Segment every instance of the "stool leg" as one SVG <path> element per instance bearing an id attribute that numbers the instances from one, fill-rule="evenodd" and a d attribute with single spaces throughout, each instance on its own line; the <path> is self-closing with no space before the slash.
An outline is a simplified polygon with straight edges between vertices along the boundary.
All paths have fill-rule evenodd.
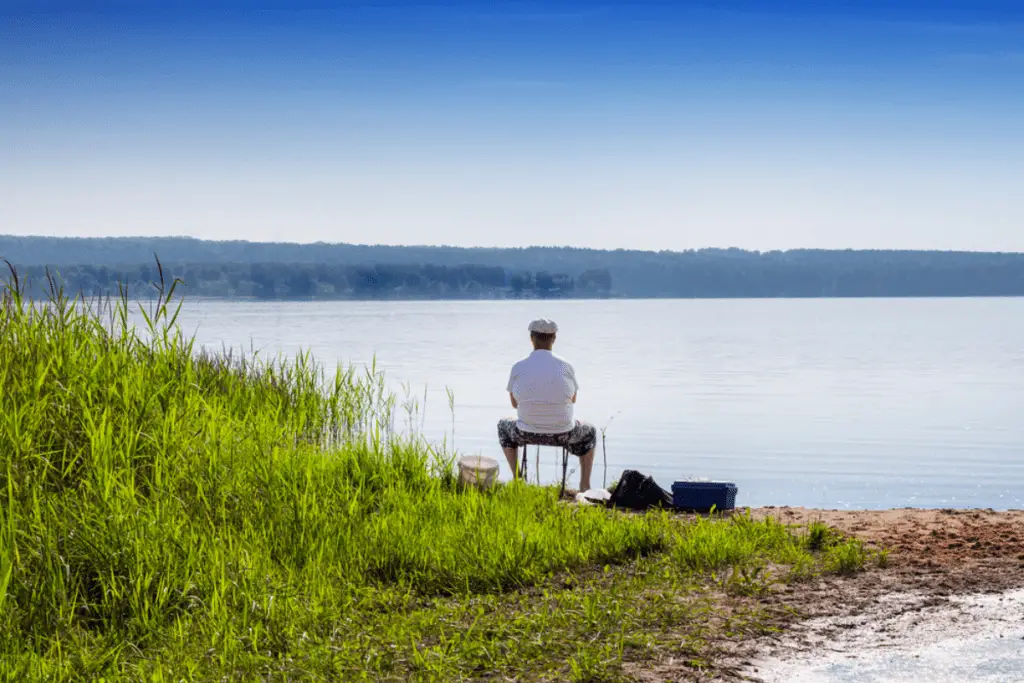
<path id="1" fill-rule="evenodd" d="M 528 445 L 524 445 L 523 450 L 522 463 L 520 468 L 520 472 L 517 473 L 517 478 L 521 477 L 525 482 L 527 477 L 528 453 Z"/>
<path id="2" fill-rule="evenodd" d="M 567 471 L 568 453 L 568 449 L 563 447 L 562 454 L 562 475 L 560 493 L 560 500 L 564 494 L 566 486 Z"/>

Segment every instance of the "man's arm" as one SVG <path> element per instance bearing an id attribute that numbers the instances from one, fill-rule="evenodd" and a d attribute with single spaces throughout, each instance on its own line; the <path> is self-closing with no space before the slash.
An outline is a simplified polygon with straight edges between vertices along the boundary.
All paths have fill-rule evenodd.
<path id="1" fill-rule="evenodd" d="M 506 390 L 509 394 L 512 407 L 516 409 L 518 408 L 518 403 L 514 394 L 516 375 L 516 366 L 513 366 L 509 379 L 507 383 Z"/>
<path id="2" fill-rule="evenodd" d="M 570 400 L 571 403 L 574 404 L 577 402 L 577 396 L 578 392 L 574 392 Z"/>
<path id="3" fill-rule="evenodd" d="M 519 362 L 512 367 L 507 385 L 505 390 L 509 393 L 511 404 L 514 409 L 518 409 L 518 402 L 515 396 L 516 385 L 518 374 Z"/>

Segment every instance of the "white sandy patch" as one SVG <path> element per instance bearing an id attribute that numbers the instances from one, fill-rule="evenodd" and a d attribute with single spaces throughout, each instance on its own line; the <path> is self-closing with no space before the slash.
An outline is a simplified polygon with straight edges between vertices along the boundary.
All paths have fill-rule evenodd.
<path id="1" fill-rule="evenodd" d="M 768 683 L 1024 683 L 1024 589 L 1007 593 L 961 596 L 939 599 L 919 594 L 901 594 L 885 596 L 869 612 L 853 617 L 838 617 L 809 620 L 769 647 L 763 657 L 754 663 L 748 675 Z"/>

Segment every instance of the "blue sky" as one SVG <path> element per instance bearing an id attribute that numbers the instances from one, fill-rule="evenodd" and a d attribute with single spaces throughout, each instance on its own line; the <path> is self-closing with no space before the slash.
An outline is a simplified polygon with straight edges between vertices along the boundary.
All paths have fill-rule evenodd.
<path id="1" fill-rule="evenodd" d="M 541 244 L 660 249 L 738 246 L 758 249 L 812 247 L 1024 250 L 1024 9 L 996 2 L 632 2 L 348 2 L 334 3 L 66 2 L 6 0 L 0 15 L 0 171 L 0 232 L 57 235 L 187 234 L 205 238 L 407 244 L 510 245 Z"/>

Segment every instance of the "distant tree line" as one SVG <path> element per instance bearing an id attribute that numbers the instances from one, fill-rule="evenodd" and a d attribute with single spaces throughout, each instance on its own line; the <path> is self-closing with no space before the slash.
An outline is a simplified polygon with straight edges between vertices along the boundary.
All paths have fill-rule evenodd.
<path id="1" fill-rule="evenodd" d="M 576 277 L 544 271 L 512 271 L 493 266 L 384 265 L 350 266 L 331 264 L 282 264 L 278 263 L 230 264 L 161 264 L 167 285 L 175 278 L 180 279 L 188 296 L 216 298 L 248 298 L 266 300 L 353 299 L 468 299 L 523 298 L 540 299 L 609 296 L 612 279 L 606 270 L 585 271 Z M 144 298 L 157 292 L 153 286 L 160 278 L 160 273 L 155 263 L 126 266 L 96 265 L 48 266 L 23 266 L 17 269 L 20 277 L 28 283 L 34 296 L 42 295 L 48 284 L 47 271 L 70 293 L 97 296 L 117 294 L 124 286 L 132 298 Z"/>
<path id="2" fill-rule="evenodd" d="M 681 251 L 596 250 L 565 247 L 483 248 L 374 246 L 345 244 L 306 244 L 203 241 L 191 238 L 59 238 L 0 236 L 0 256 L 26 268 L 58 263 L 66 282 L 89 291 L 109 287 L 119 273 L 131 284 L 150 281 L 145 275 L 156 254 L 185 280 L 190 295 L 272 298 L 464 298 L 617 296 L 634 298 L 968 296 L 1024 296 L 1024 254 L 928 251 L 832 250 L 747 251 L 738 249 L 708 249 Z"/>

